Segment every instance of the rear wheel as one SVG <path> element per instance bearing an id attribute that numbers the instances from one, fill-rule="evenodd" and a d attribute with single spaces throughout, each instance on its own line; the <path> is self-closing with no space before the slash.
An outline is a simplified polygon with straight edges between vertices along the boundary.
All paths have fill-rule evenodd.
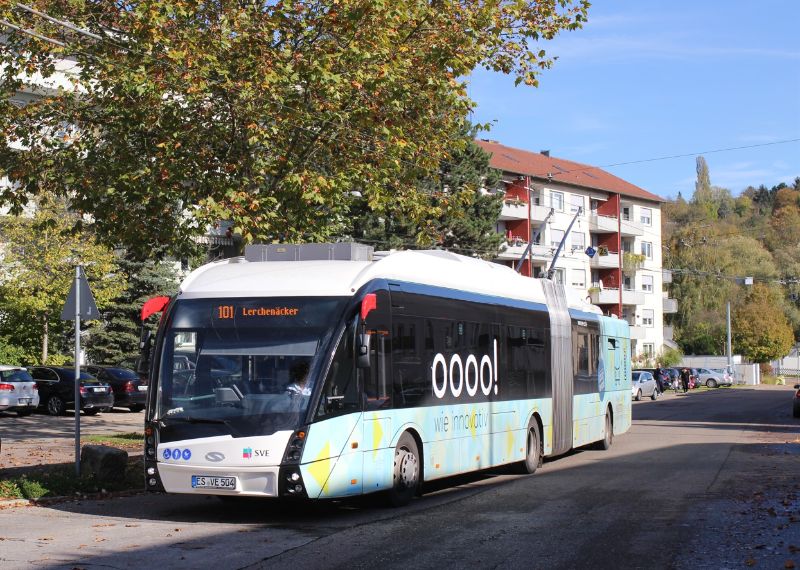
<path id="1" fill-rule="evenodd" d="M 657 399 L 659 394 L 657 389 L 654 389 L 653 393 L 651 395 L 651 400 L 655 400 Z"/>
<path id="2" fill-rule="evenodd" d="M 48 399 L 46 405 L 47 410 L 50 415 L 55 416 L 60 416 L 65 414 L 66 410 L 65 403 L 63 399 L 56 395 L 51 395 Z"/>
<path id="3" fill-rule="evenodd" d="M 603 450 L 608 450 L 612 446 L 613 440 L 613 422 L 610 410 L 606 412 L 605 423 L 604 438 L 599 443 L 599 448 Z"/>
<path id="4" fill-rule="evenodd" d="M 401 436 L 397 444 L 394 457 L 393 484 L 392 488 L 389 492 L 389 502 L 396 507 L 407 505 L 414 497 L 419 487 L 420 471 L 420 458 L 416 440 L 406 431 Z"/>
<path id="5" fill-rule="evenodd" d="M 521 466 L 523 473 L 532 474 L 537 470 L 541 463 L 542 458 L 541 441 L 540 431 L 537 422 L 531 418 L 527 432 L 527 448 L 526 457 Z"/>
<path id="6" fill-rule="evenodd" d="M 638 390 L 636 395 L 635 397 L 635 401 L 640 401 L 642 398 L 642 394 L 641 390 Z"/>
<path id="7" fill-rule="evenodd" d="M 706 382 L 706 386 L 709 388 L 716 388 L 717 386 L 717 382 L 713 379 L 709 378 Z"/>

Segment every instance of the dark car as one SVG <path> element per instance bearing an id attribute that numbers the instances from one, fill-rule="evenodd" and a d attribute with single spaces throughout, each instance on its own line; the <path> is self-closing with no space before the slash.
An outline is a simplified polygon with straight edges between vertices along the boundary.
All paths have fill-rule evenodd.
<path id="1" fill-rule="evenodd" d="M 674 388 L 676 381 L 680 385 L 680 369 L 672 367 L 670 368 L 666 368 L 664 369 L 667 375 L 668 375 L 668 379 L 669 387 Z"/>
<path id="2" fill-rule="evenodd" d="M 74 392 L 75 384 L 75 368 L 61 367 L 34 366 L 28 369 L 37 384 L 40 397 L 40 405 L 51 415 L 65 415 L 67 408 L 75 408 Z M 114 405 L 114 397 L 111 387 L 86 372 L 80 371 L 79 390 L 80 409 L 87 415 L 94 415 L 103 409 L 110 408 Z"/>
<path id="3" fill-rule="evenodd" d="M 113 390 L 115 407 L 128 407 L 131 412 L 139 412 L 145 408 L 147 396 L 147 385 L 135 371 L 124 367 L 92 365 L 86 365 L 85 369 L 103 383 L 109 384 Z"/>

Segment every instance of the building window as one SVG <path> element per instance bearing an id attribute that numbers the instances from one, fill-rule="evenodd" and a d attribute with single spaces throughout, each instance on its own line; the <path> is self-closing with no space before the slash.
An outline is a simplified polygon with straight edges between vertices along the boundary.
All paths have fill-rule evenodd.
<path id="1" fill-rule="evenodd" d="M 623 290 L 628 291 L 629 291 L 633 290 L 631 277 L 627 275 L 626 274 L 623 278 Z"/>
<path id="2" fill-rule="evenodd" d="M 643 353 L 646 357 L 650 358 L 654 356 L 654 344 L 652 343 L 645 343 L 642 345 Z"/>
<path id="3" fill-rule="evenodd" d="M 622 219 L 626 221 L 630 221 L 631 217 L 630 212 L 630 207 L 627 207 L 627 206 L 622 208 Z"/>
<path id="4" fill-rule="evenodd" d="M 564 194 L 561 192 L 556 192 L 550 191 L 550 206 L 554 209 L 558 211 L 564 211 Z"/>
<path id="5" fill-rule="evenodd" d="M 583 251 L 585 248 L 585 234 L 578 232 L 573 232 L 571 235 L 571 244 L 573 249 Z"/>
<path id="6" fill-rule="evenodd" d="M 654 285 L 653 284 L 653 276 L 649 275 L 642 275 L 642 290 L 646 292 L 652 293 Z"/>
<path id="7" fill-rule="evenodd" d="M 652 209 L 648 208 L 640 208 L 640 222 L 644 225 L 648 226 L 652 225 Z"/>
<path id="8" fill-rule="evenodd" d="M 576 213 L 579 208 L 585 213 L 584 202 L 584 196 L 572 194 L 570 197 L 570 213 Z"/>
<path id="9" fill-rule="evenodd" d="M 554 247 L 558 247 L 564 237 L 564 230 L 559 230 L 554 229 L 550 231 L 551 237 L 551 245 Z"/>
<path id="10" fill-rule="evenodd" d="M 555 269 L 553 279 L 555 283 L 563 285 L 564 283 L 564 278 L 565 280 L 564 273 L 565 273 L 564 269 Z"/>
<path id="11" fill-rule="evenodd" d="M 646 327 L 653 327 L 654 317 L 654 310 L 650 309 L 642 309 L 642 325 Z"/>
<path id="12" fill-rule="evenodd" d="M 651 259 L 652 259 L 652 243 L 650 242 L 641 242 L 641 254 L 645 256 L 646 258 Z"/>
<path id="13" fill-rule="evenodd" d="M 581 269 L 570 269 L 571 286 L 578 289 L 586 289 L 585 276 L 585 270 Z"/>

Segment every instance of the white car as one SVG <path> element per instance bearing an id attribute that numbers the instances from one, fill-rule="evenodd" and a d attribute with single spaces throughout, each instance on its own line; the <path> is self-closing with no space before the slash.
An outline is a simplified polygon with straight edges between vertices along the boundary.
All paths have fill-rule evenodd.
<path id="1" fill-rule="evenodd" d="M 631 384 L 632 396 L 634 400 L 638 401 L 645 397 L 649 397 L 653 400 L 657 400 L 659 393 L 657 383 L 651 372 L 646 371 L 633 371 L 632 374 L 632 384 Z"/>
<path id="2" fill-rule="evenodd" d="M 704 385 L 710 388 L 714 388 L 720 386 L 732 386 L 733 382 L 732 375 L 725 369 L 715 369 L 699 368 L 698 380 L 700 385 Z"/>
<path id="3" fill-rule="evenodd" d="M 36 383 L 26 368 L 4 365 L 0 365 L 0 411 L 9 410 L 15 411 L 21 416 L 30 415 L 38 406 L 40 400 Z"/>

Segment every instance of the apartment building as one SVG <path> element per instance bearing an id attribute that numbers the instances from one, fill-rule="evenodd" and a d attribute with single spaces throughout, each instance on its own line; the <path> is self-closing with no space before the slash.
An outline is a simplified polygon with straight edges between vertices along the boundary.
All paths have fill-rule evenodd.
<path id="1" fill-rule="evenodd" d="M 515 267 L 521 262 L 520 272 L 524 275 L 539 277 L 550 269 L 562 238 L 567 237 L 553 267 L 555 280 L 580 291 L 608 315 L 615 315 L 628 321 L 631 326 L 632 350 L 633 355 L 657 356 L 666 346 L 673 347 L 671 329 L 663 326 L 663 314 L 677 312 L 677 303 L 663 291 L 663 285 L 670 282 L 670 273 L 662 271 L 661 242 L 661 198 L 596 167 L 550 156 L 549 151 L 533 152 L 506 146 L 494 141 L 478 140 L 478 144 L 491 155 L 490 164 L 503 172 L 504 204 L 496 229 L 505 236 L 505 248 L 496 261 Z"/>

